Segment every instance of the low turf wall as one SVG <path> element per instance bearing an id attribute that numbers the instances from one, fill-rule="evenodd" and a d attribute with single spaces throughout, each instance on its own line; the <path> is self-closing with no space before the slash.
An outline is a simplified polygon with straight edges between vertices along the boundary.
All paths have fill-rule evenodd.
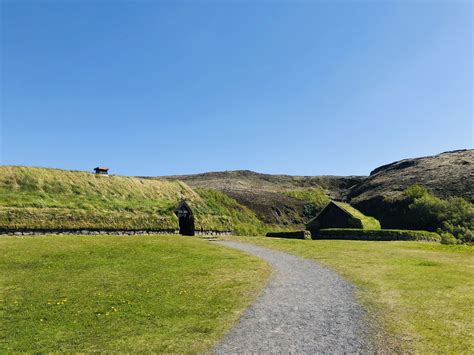
<path id="1" fill-rule="evenodd" d="M 351 229 L 321 229 L 312 236 L 312 239 L 331 239 L 354 240 L 392 241 L 396 240 L 415 241 L 433 241 L 438 242 L 442 240 L 439 234 L 432 232 L 417 230 L 391 230 L 387 229 L 375 230 Z"/>
<path id="2" fill-rule="evenodd" d="M 96 235 L 100 234 L 119 235 L 160 235 L 179 234 L 179 231 L 174 229 L 150 230 L 128 230 L 106 229 L 10 229 L 0 228 L 0 235 L 45 235 L 49 234 L 66 235 Z M 217 236 L 223 236 L 232 235 L 232 231 L 202 230 L 195 230 L 195 236 L 206 236 L 210 235 Z"/>
<path id="3" fill-rule="evenodd" d="M 270 232 L 265 235 L 268 237 L 284 238 L 295 239 L 311 239 L 310 237 L 310 233 L 307 231 L 296 231 L 292 232 Z"/>

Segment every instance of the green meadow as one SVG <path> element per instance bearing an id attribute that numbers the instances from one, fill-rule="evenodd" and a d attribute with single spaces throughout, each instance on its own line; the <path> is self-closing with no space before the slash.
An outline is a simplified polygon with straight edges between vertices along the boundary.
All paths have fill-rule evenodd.
<path id="1" fill-rule="evenodd" d="M 312 259 L 336 271 L 357 286 L 356 296 L 369 311 L 370 322 L 381 326 L 382 332 L 374 332 L 374 338 L 382 345 L 403 352 L 442 353 L 470 353 L 474 348 L 474 247 L 465 245 L 443 245 L 436 243 L 399 241 L 394 242 L 333 240 L 296 240 L 256 237 L 240 237 L 239 240 L 288 252 L 306 258 Z"/>
<path id="2" fill-rule="evenodd" d="M 202 352 L 210 349 L 235 322 L 243 311 L 255 298 L 269 276 L 269 268 L 263 261 L 234 250 L 222 247 L 197 238 L 170 236 L 143 236 L 129 237 L 107 236 L 39 236 L 33 237 L 0 237 L 0 353 L 15 352 Z"/>

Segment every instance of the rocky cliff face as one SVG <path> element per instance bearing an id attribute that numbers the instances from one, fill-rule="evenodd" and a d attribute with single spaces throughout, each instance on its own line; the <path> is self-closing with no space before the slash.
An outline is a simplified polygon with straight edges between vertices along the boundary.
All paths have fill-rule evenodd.
<path id="1" fill-rule="evenodd" d="M 446 152 L 438 155 L 411 159 L 406 159 L 388 164 L 377 168 L 372 171 L 369 176 L 362 180 L 358 185 L 346 192 L 352 203 L 368 200 L 378 196 L 396 198 L 405 189 L 409 186 L 415 184 L 419 184 L 424 186 L 434 194 L 438 196 L 444 198 L 451 196 L 461 196 L 471 200 L 474 198 L 474 150 L 460 150 L 456 151 Z"/>
<path id="2" fill-rule="evenodd" d="M 413 228 L 413 224 L 406 215 L 407 207 L 402 199 L 403 191 L 408 187 L 414 184 L 422 185 L 435 195 L 442 198 L 454 196 L 462 197 L 470 201 L 474 201 L 474 150 L 460 150 L 442 153 L 438 155 L 411 159 L 406 159 L 382 166 L 375 169 L 360 183 L 347 191 L 346 195 L 351 204 L 364 213 L 379 218 L 383 228 Z"/>

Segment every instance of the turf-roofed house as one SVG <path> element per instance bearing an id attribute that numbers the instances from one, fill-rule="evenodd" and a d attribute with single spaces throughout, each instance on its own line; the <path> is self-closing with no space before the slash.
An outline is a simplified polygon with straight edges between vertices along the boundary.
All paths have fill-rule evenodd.
<path id="1" fill-rule="evenodd" d="M 306 224 L 306 229 L 310 231 L 313 239 L 317 237 L 318 231 L 322 229 L 335 228 L 369 229 L 380 229 L 381 227 L 379 221 L 372 217 L 367 216 L 348 204 L 343 202 L 331 201 L 325 206 L 321 212 Z"/>
<path id="2" fill-rule="evenodd" d="M 96 175 L 108 175 L 109 168 L 103 167 L 97 167 L 93 169 Z"/>

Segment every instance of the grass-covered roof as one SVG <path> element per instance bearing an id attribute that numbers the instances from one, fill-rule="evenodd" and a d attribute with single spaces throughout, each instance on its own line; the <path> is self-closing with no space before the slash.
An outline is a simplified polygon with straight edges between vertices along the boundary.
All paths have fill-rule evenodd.
<path id="1" fill-rule="evenodd" d="M 176 180 L 147 179 L 121 176 L 102 176 L 85 172 L 40 168 L 9 166 L 0 166 L 0 228 L 13 229 L 171 229 L 177 228 L 177 219 L 173 212 L 180 200 L 185 199 L 190 204 L 196 219 L 196 228 L 207 230 L 232 230 L 241 234 L 256 233 L 264 227 L 252 211 L 240 205 L 233 199 L 221 192 L 197 188 L 193 189 L 183 182 Z"/>
<path id="2" fill-rule="evenodd" d="M 379 221 L 373 217 L 367 216 L 349 204 L 337 201 L 330 201 L 326 207 L 315 217 L 307 223 L 307 227 L 311 228 L 312 227 L 318 224 L 319 219 L 325 214 L 325 210 L 334 206 L 342 210 L 351 218 L 360 222 L 360 228 L 365 229 L 380 229 L 381 227 Z"/>
<path id="3" fill-rule="evenodd" d="M 367 216 L 365 215 L 361 212 L 347 203 L 340 202 L 334 201 L 335 204 L 350 214 L 355 218 L 360 219 L 364 226 L 364 229 L 380 229 L 381 227 L 379 221 L 373 217 Z"/>

